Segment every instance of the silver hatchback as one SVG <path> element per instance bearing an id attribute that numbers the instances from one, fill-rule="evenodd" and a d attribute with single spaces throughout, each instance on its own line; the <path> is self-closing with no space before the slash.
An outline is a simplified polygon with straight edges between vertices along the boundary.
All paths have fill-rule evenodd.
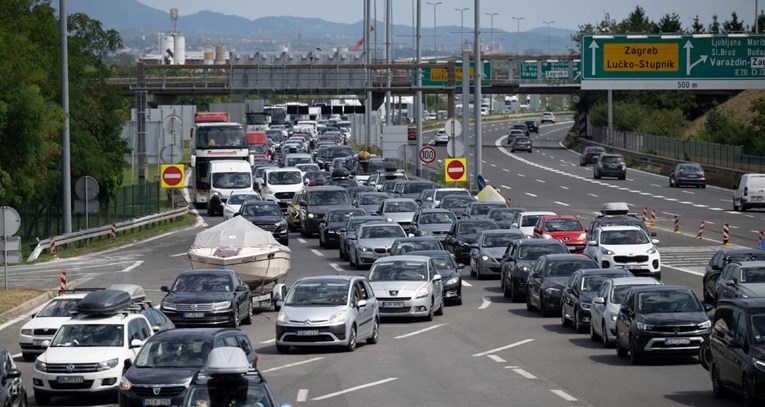
<path id="1" fill-rule="evenodd" d="M 376 344 L 379 339 L 379 326 L 380 316 L 377 301 L 369 282 L 362 276 L 347 276 L 331 275 L 327 276 L 304 277 L 296 281 L 287 293 L 276 321 L 276 348 L 281 353 L 287 353 L 291 346 L 341 346 L 348 351 L 353 351 L 359 341 L 365 340 L 369 344 Z"/>

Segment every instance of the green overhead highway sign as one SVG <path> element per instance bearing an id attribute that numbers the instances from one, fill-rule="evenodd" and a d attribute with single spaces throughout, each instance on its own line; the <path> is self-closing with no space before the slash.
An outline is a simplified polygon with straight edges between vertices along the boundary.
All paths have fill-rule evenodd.
<path id="1" fill-rule="evenodd" d="M 565 61 L 553 60 L 540 61 L 534 60 L 519 61 L 519 78 L 521 82 L 528 81 L 544 82 L 549 81 L 559 82 L 563 81 L 567 82 L 578 81 L 582 78 L 580 70 L 581 62 L 578 60 Z"/>
<path id="2" fill-rule="evenodd" d="M 582 38 L 582 89 L 749 89 L 765 89 L 765 35 L 730 34 L 726 35 L 587 35 Z"/>
<path id="3" fill-rule="evenodd" d="M 448 86 L 450 81 L 450 76 L 449 67 L 445 65 L 434 66 L 424 67 L 422 70 L 422 86 L 435 86 L 439 87 Z M 462 86 L 462 61 L 457 61 L 455 65 L 455 72 L 456 76 L 455 81 L 455 86 Z M 483 61 L 484 67 L 484 74 L 481 80 L 491 80 L 491 61 Z M 475 62 L 471 60 L 470 65 L 469 78 L 471 82 L 474 80 L 474 72 Z M 413 76 L 413 86 L 416 86 L 416 77 Z M 482 87 L 487 87 L 491 84 L 482 83 Z"/>

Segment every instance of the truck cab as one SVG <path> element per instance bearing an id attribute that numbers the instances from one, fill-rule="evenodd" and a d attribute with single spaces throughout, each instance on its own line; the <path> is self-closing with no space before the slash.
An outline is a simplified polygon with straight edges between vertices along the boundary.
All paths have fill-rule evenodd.
<path id="1" fill-rule="evenodd" d="M 270 168 L 266 170 L 263 179 L 263 184 L 260 189 L 260 193 L 264 200 L 270 200 L 278 203 L 282 213 L 287 214 L 289 205 L 296 192 L 304 190 L 304 182 L 300 170 L 293 167 L 288 167 L 284 168 Z"/>
<path id="2" fill-rule="evenodd" d="M 208 196 L 207 214 L 211 216 L 218 214 L 222 215 L 224 205 L 231 193 L 235 191 L 253 191 L 252 182 L 252 170 L 248 161 L 240 160 L 217 160 L 209 162 L 208 171 L 208 178 L 210 181 L 210 187 L 207 192 Z"/>
<path id="3" fill-rule="evenodd" d="M 248 131 L 246 134 L 247 143 L 251 160 L 264 159 L 270 162 L 270 143 L 266 133 L 261 131 Z"/>

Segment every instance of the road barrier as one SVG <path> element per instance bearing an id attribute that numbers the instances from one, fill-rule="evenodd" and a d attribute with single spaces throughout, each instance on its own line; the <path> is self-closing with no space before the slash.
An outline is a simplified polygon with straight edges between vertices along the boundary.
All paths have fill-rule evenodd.
<path id="1" fill-rule="evenodd" d="M 723 226 L 723 231 L 722 235 L 723 245 L 730 245 L 729 238 L 729 224 L 727 223 L 726 222 Z"/>
<path id="2" fill-rule="evenodd" d="M 655 209 L 651 211 L 651 226 L 652 228 L 656 228 L 656 211 Z"/>
<path id="3" fill-rule="evenodd" d="M 702 220 L 699 227 L 698 232 L 696 236 L 696 239 L 702 239 L 705 226 L 705 222 L 706 221 Z"/>
<path id="4" fill-rule="evenodd" d="M 57 254 L 56 253 L 56 246 L 55 237 L 50 237 L 49 242 L 49 251 L 51 255 Z"/>
<path id="5" fill-rule="evenodd" d="M 674 233 L 676 234 L 680 234 L 681 232 L 680 233 L 679 215 L 674 215 Z"/>
<path id="6" fill-rule="evenodd" d="M 648 208 L 646 207 L 643 208 L 642 216 L 642 220 L 644 224 L 648 224 L 647 223 L 648 217 L 647 219 L 648 213 Z"/>
<path id="7" fill-rule="evenodd" d="M 761 230 L 759 230 L 758 233 L 758 247 L 761 247 L 763 239 L 764 237 L 765 239 L 765 231 Z"/>
<path id="8" fill-rule="evenodd" d="M 63 269 L 60 273 L 60 282 L 59 295 L 67 290 L 67 271 Z"/>
<path id="9" fill-rule="evenodd" d="M 117 228 L 116 223 L 113 223 L 111 226 L 110 236 L 112 239 L 116 239 L 117 235 Z"/>

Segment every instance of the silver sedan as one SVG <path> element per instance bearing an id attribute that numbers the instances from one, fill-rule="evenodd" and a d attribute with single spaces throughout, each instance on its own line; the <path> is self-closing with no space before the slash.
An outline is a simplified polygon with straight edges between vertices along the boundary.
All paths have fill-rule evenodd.
<path id="1" fill-rule="evenodd" d="M 380 312 L 382 316 L 408 317 L 423 317 L 429 321 L 433 319 L 433 315 L 442 315 L 444 307 L 442 277 L 437 271 L 432 259 L 426 256 L 402 255 L 379 259 L 372 265 L 369 276 L 369 280 L 380 304 Z"/>

